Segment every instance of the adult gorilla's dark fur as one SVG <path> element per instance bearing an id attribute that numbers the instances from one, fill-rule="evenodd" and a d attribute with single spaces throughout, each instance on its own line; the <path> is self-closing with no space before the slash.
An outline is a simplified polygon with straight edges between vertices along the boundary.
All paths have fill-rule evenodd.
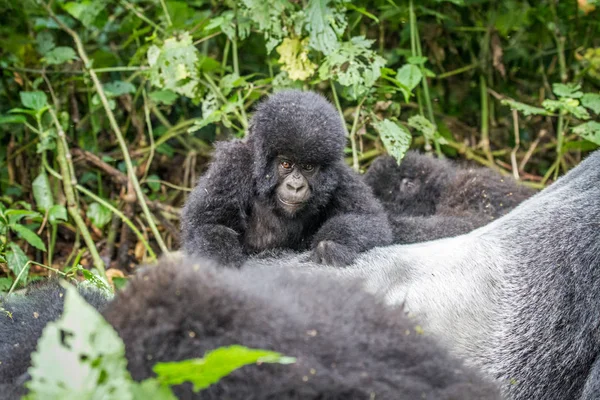
<path id="1" fill-rule="evenodd" d="M 346 140 L 343 122 L 334 107 L 320 95 L 311 92 L 285 91 L 272 95 L 259 105 L 252 119 L 247 140 L 236 140 L 218 144 L 210 167 L 188 199 L 182 215 L 183 248 L 186 253 L 212 258 L 222 263 L 239 266 L 249 255 L 272 249 L 313 250 L 313 261 L 336 265 L 348 265 L 359 252 L 391 243 L 391 231 L 383 209 L 373 196 L 370 189 L 343 161 L 343 151 Z"/>
<path id="2" fill-rule="evenodd" d="M 381 202 L 388 213 L 394 236 L 394 243 L 413 243 L 460 235 L 484 225 L 505 214 L 527 198 L 534 194 L 533 190 L 518 184 L 513 178 L 502 176 L 489 168 L 474 168 L 460 167 L 450 160 L 438 159 L 415 152 L 409 151 L 399 165 L 391 156 L 382 156 L 374 161 L 364 177 L 366 183 L 372 188 L 375 195 Z"/>
<path id="3" fill-rule="evenodd" d="M 203 356 L 206 351 L 222 346 L 237 344 L 277 351 L 297 358 L 296 364 L 287 365 L 264 364 L 243 367 L 194 397 L 190 385 L 181 385 L 174 390 L 180 398 L 231 399 L 498 399 L 497 388 L 445 352 L 430 338 L 419 333 L 416 321 L 408 319 L 401 308 L 390 308 L 361 289 L 358 282 L 340 282 L 325 271 L 262 267 L 237 269 L 215 268 L 207 263 L 176 260 L 148 268 L 104 309 L 103 315 L 115 328 L 125 343 L 129 369 L 134 379 L 141 380 L 152 375 L 152 366 L 158 361 L 171 361 Z M 12 311 L 14 321 L 0 316 L 0 331 L 4 345 L 0 354 L 0 383 L 14 392 L 14 385 L 24 381 L 25 367 L 44 323 L 55 317 L 62 301 L 57 294 L 47 290 L 32 293 L 29 298 L 9 302 L 4 307 Z M 43 318 L 43 323 L 34 321 L 32 311 L 38 311 Z"/>

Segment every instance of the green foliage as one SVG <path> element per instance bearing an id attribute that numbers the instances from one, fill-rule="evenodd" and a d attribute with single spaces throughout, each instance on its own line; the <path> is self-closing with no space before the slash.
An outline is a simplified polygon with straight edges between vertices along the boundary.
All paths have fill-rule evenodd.
<path id="1" fill-rule="evenodd" d="M 266 350 L 252 349 L 242 346 L 236 345 L 220 348 L 207 352 L 203 358 L 176 362 L 161 363 L 157 363 L 153 369 L 161 383 L 168 385 L 177 385 L 186 382 L 191 382 L 194 386 L 194 391 L 198 391 L 206 388 L 215 383 L 235 370 L 244 366 L 257 363 L 270 363 L 289 364 L 295 362 L 295 358 L 283 356 L 279 353 Z"/>
<path id="2" fill-rule="evenodd" d="M 374 123 L 374 127 L 378 132 L 385 147 L 389 154 L 395 158 L 399 164 L 406 152 L 409 148 L 412 140 L 410 133 L 405 127 L 390 120 L 385 119 L 385 120 Z"/>
<path id="3" fill-rule="evenodd" d="M 100 314 L 81 297 L 73 286 L 64 284 L 66 291 L 63 314 L 58 320 L 49 323 L 44 329 L 36 350 L 32 355 L 32 365 L 28 371 L 32 378 L 26 385 L 30 392 L 23 398 L 28 400 L 79 399 L 94 399 L 143 400 L 151 398 L 158 400 L 172 400 L 176 398 L 168 387 L 190 381 L 197 391 L 208 387 L 242 366 L 264 362 L 286 364 L 292 363 L 296 360 L 271 351 L 235 346 L 224 347 L 208 352 L 204 358 L 157 364 L 154 368 L 158 378 L 134 382 L 126 368 L 125 348 L 123 342 L 111 325 L 106 322 Z"/>

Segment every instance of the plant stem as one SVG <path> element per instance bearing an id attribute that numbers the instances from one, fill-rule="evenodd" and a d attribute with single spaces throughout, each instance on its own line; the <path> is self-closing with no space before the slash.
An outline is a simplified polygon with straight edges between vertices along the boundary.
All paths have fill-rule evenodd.
<path id="1" fill-rule="evenodd" d="M 93 260 L 95 266 L 98 270 L 102 278 L 106 280 L 105 266 L 100 256 L 89 231 L 81 215 L 74 189 L 76 184 L 75 177 L 71 175 L 69 165 L 71 158 L 66 141 L 65 133 L 60 124 L 53 109 L 50 108 L 49 111 L 58 133 L 59 138 L 56 143 L 57 151 L 57 159 L 61 172 L 63 188 L 67 202 L 67 209 L 74 221 L 84 240 Z"/>
<path id="2" fill-rule="evenodd" d="M 97 93 L 102 103 L 111 126 L 114 133 L 120 146 L 128 172 L 129 177 L 136 193 L 138 202 L 140 205 L 157 242 L 163 253 L 168 253 L 169 251 L 163 240 L 146 203 L 144 197 L 141 187 L 137 178 L 125 140 L 110 106 L 102 85 L 97 75 L 94 70 L 90 68 L 92 64 L 91 63 L 84 48 L 82 41 L 78 34 L 58 19 L 52 10 L 46 3 L 42 3 L 49 14 L 63 30 L 69 34 L 75 42 L 78 53 L 94 84 Z"/>
<path id="3" fill-rule="evenodd" d="M 353 169 L 357 172 L 359 172 L 359 165 L 357 149 L 356 140 L 356 133 L 361 109 L 363 104 L 366 99 L 366 96 L 362 98 L 362 99 L 358 105 L 356 110 L 354 119 L 350 135 L 353 163 Z"/>
<path id="4" fill-rule="evenodd" d="M 486 78 L 481 74 L 480 77 L 480 86 L 481 108 L 481 139 L 480 144 L 485 154 L 489 161 L 493 163 L 493 158 L 490 147 L 489 134 L 489 114 L 488 116 L 489 107 Z"/>

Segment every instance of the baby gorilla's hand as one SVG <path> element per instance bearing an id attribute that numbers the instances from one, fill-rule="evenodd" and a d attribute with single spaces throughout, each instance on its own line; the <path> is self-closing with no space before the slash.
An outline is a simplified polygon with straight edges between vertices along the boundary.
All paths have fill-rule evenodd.
<path id="1" fill-rule="evenodd" d="M 353 250 L 349 247 L 329 240 L 324 240 L 319 242 L 315 249 L 314 247 L 311 261 L 318 263 L 331 265 L 338 267 L 346 266 L 352 263 L 357 256 L 357 252 Z"/>

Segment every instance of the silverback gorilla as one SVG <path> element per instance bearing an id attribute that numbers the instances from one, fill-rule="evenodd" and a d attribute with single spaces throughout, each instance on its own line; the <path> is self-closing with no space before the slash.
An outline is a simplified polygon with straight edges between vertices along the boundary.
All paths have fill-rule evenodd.
<path id="1" fill-rule="evenodd" d="M 345 269 L 330 269 L 340 278 L 362 279 L 367 289 L 382 296 L 391 304 L 402 304 L 409 313 L 424 323 L 423 328 L 447 345 L 455 354 L 465 358 L 473 365 L 481 367 L 501 383 L 506 398 L 519 400 L 600 399 L 600 252 L 600 151 L 596 151 L 578 166 L 548 188 L 525 201 L 505 216 L 466 235 L 410 245 L 397 245 L 373 250 L 358 258 L 355 264 Z M 278 260 L 272 263 L 294 267 L 292 260 Z M 310 264 L 298 262 L 304 268 L 310 268 Z"/>
<path id="2" fill-rule="evenodd" d="M 249 255 L 272 249 L 312 250 L 313 261 L 340 266 L 350 264 L 359 252 L 391 243 L 391 231 L 385 213 L 367 185 L 344 163 L 343 154 L 346 138 L 342 120 L 334 107 L 324 97 L 312 92 L 284 91 L 272 95 L 265 101 L 259 104 L 251 121 L 247 140 L 236 140 L 218 144 L 211 165 L 189 197 L 182 215 L 183 250 L 188 254 L 211 258 L 225 264 L 239 266 Z"/>
<path id="3" fill-rule="evenodd" d="M 365 182 L 372 188 L 375 195 L 382 203 L 388 214 L 394 237 L 394 243 L 415 243 L 463 234 L 482 226 L 505 214 L 527 198 L 534 194 L 533 190 L 520 185 L 510 177 L 504 177 L 491 169 L 459 167 L 451 161 L 432 157 L 409 150 L 399 165 L 391 156 L 382 156 L 374 161 L 364 176 Z"/>
<path id="4" fill-rule="evenodd" d="M 224 399 L 404 399 L 457 400 L 500 399 L 497 387 L 450 355 L 431 338 L 418 333 L 417 322 L 406 317 L 402 309 L 385 306 L 382 301 L 360 289 L 359 282 L 340 282 L 326 271 L 305 271 L 294 269 L 261 267 L 246 269 L 217 268 L 201 261 L 166 260 L 156 267 L 147 268 L 130 282 L 129 286 L 107 305 L 92 298 L 92 304 L 103 309 L 104 316 L 114 327 L 125 343 L 129 369 L 134 379 L 141 380 L 152 375 L 152 366 L 159 361 L 171 361 L 203 356 L 205 352 L 225 345 L 240 344 L 254 348 L 272 349 L 298 359 L 293 365 L 262 364 L 243 367 L 195 396 L 187 383 L 174 389 L 179 398 Z M 23 392 L 22 383 L 27 380 L 26 368 L 42 328 L 48 321 L 57 317 L 62 300 L 58 294 L 63 290 L 55 283 L 49 283 L 21 298 L 15 296 L 2 306 L 12 312 L 12 319 L 0 314 L 0 361 L 0 389 L 15 396 Z"/>

